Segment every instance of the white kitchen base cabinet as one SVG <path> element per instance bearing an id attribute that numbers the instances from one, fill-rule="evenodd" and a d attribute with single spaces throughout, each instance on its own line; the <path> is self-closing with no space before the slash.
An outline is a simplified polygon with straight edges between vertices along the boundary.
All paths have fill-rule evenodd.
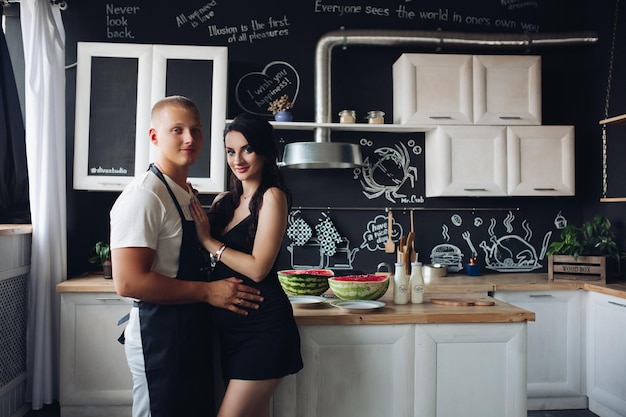
<path id="1" fill-rule="evenodd" d="M 302 351 L 305 367 L 296 375 L 285 378 L 273 398 L 273 417 L 342 417 L 349 416 L 372 417 L 388 416 L 401 417 L 418 416 L 441 417 L 526 417 L 526 335 L 527 323 L 439 324 L 396 325 L 320 326 L 301 326 Z"/>
<path id="2" fill-rule="evenodd" d="M 620 298 L 600 293 L 590 292 L 587 295 L 587 349 L 586 353 L 587 363 L 587 394 L 589 398 L 589 409 L 602 417 L 626 417 L 626 299 Z"/>
<path id="3" fill-rule="evenodd" d="M 127 363 L 123 346 L 117 340 L 123 330 L 123 326 L 118 327 L 116 322 L 130 310 L 130 303 L 113 293 L 61 293 L 60 409 L 62 417 L 130 417 L 132 404 L 132 379 Z"/>
<path id="4" fill-rule="evenodd" d="M 582 306 L 582 290 L 569 290 L 565 291 L 495 291 L 494 298 L 535 313 L 535 321 L 528 324 L 528 357 L 532 359 L 528 361 L 528 410 L 557 409 L 578 409 L 588 407 L 583 381 L 582 363 L 583 353 L 581 348 L 582 344 L 583 319 Z"/>

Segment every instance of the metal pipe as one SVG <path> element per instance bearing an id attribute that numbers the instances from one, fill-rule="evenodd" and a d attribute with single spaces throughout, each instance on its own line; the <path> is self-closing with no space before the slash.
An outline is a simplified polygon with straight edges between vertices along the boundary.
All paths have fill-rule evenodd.
<path id="1" fill-rule="evenodd" d="M 568 33 L 525 33 L 521 34 L 495 33 L 486 34 L 436 31 L 369 30 L 342 30 L 328 32 L 322 36 L 317 44 L 315 52 L 315 123 L 332 123 L 330 98 L 331 94 L 331 57 L 333 48 L 337 46 L 357 45 L 374 46 L 419 46 L 427 48 L 432 48 L 438 51 L 446 47 L 496 49 L 520 49 L 526 52 L 538 47 L 569 46 L 595 43 L 598 39 L 597 35 L 592 32 Z M 330 128 L 315 128 L 315 142 L 330 142 Z"/>

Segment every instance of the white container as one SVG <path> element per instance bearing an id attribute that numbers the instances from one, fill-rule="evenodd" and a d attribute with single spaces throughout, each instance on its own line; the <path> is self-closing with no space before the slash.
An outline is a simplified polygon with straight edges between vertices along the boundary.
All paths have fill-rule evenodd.
<path id="1" fill-rule="evenodd" d="M 394 287 L 394 291 L 393 296 L 394 304 L 408 304 L 410 296 L 409 289 L 409 282 L 408 277 L 405 270 L 405 263 L 395 263 Z"/>
<path id="2" fill-rule="evenodd" d="M 410 293 L 410 297 L 411 303 L 416 304 L 420 304 L 424 302 L 424 280 L 422 270 L 422 263 L 417 261 L 412 263 L 411 275 L 409 281 Z"/>

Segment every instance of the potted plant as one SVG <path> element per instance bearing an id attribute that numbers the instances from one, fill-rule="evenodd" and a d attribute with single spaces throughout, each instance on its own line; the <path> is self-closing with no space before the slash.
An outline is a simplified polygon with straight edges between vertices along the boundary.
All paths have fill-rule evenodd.
<path id="1" fill-rule="evenodd" d="M 568 225 L 561 232 L 561 241 L 552 242 L 546 252 L 549 256 L 549 280 L 580 281 L 590 281 L 607 282 L 607 263 L 612 277 L 619 276 L 619 261 L 621 257 L 609 219 L 601 215 L 596 215 L 593 219 L 585 222 L 580 226 Z"/>
<path id="2" fill-rule="evenodd" d="M 293 117 L 290 111 L 293 107 L 293 102 L 289 101 L 289 95 L 282 95 L 280 98 L 273 101 L 269 104 L 268 110 L 272 111 L 274 115 L 276 121 L 281 121 L 288 122 L 293 120 Z"/>
<path id="3" fill-rule="evenodd" d="M 87 260 L 93 264 L 98 264 L 102 266 L 104 278 L 108 279 L 112 279 L 112 269 L 110 255 L 110 247 L 108 243 L 102 241 L 98 241 L 95 245 L 93 249 L 96 254 Z"/>

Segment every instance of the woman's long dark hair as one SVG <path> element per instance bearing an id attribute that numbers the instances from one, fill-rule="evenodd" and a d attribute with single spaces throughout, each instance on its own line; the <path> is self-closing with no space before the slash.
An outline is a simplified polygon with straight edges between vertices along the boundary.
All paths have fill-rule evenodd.
<path id="1" fill-rule="evenodd" d="M 252 219 L 247 237 L 248 243 L 252 244 L 256 233 L 259 213 L 263 202 L 263 195 L 270 187 L 277 187 L 285 193 L 287 198 L 288 209 L 291 209 L 292 201 L 292 196 L 277 165 L 278 152 L 274 140 L 273 127 L 268 121 L 261 117 L 250 113 L 242 113 L 233 119 L 224 132 L 224 141 L 228 132 L 235 131 L 241 133 L 247 140 L 249 145 L 256 154 L 264 159 L 260 185 L 251 198 L 249 206 Z M 217 237 L 224 229 L 233 217 L 234 211 L 239 204 L 243 189 L 241 182 L 232 171 L 230 174 L 228 194 L 217 203 L 212 216 L 211 229 Z"/>

